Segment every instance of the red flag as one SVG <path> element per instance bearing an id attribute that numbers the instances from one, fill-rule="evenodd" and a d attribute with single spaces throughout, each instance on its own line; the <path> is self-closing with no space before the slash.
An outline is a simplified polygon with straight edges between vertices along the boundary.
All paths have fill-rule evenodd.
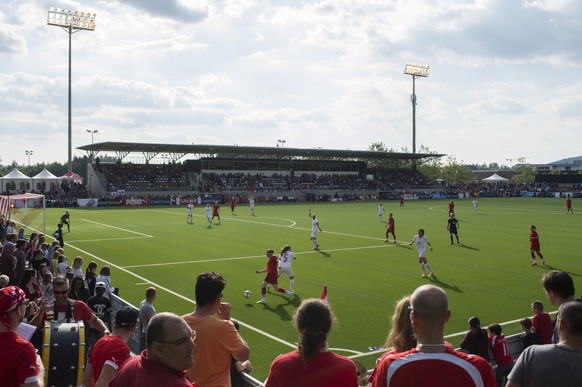
<path id="1" fill-rule="evenodd" d="M 327 285 L 324 285 L 323 291 L 321 297 L 322 300 L 327 301 Z"/>

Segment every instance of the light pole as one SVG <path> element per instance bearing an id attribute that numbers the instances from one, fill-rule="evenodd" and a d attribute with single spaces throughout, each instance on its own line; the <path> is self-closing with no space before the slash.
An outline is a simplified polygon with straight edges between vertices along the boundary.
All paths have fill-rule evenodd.
<path id="1" fill-rule="evenodd" d="M 421 77 L 428 77 L 429 73 L 429 65 L 425 65 L 413 63 L 407 63 L 405 67 L 404 74 L 411 75 L 413 82 L 413 91 L 411 97 L 410 96 L 412 107 L 412 153 L 415 154 L 416 152 L 416 105 L 415 82 L 416 78 Z M 415 165 L 415 162 L 412 163 Z"/>
<path id="2" fill-rule="evenodd" d="M 92 143 L 91 141 L 92 146 L 94 142 L 94 137 L 93 137 L 95 133 L 98 133 L 98 130 L 92 130 L 86 129 L 86 132 L 91 133 Z"/>
<path id="3" fill-rule="evenodd" d="M 48 12 L 47 23 L 48 25 L 61 27 L 69 36 L 68 88 L 68 172 L 72 173 L 72 138 L 71 95 L 71 35 L 82 30 L 93 31 L 95 28 L 95 20 L 96 14 L 87 13 L 78 11 L 64 10 L 60 8 L 51 7 Z"/>
<path id="4" fill-rule="evenodd" d="M 25 150 L 25 155 L 29 156 L 28 157 L 28 165 L 30 168 L 30 156 L 34 155 L 33 154 L 33 150 Z"/>
<path id="5" fill-rule="evenodd" d="M 280 139 L 276 140 L 281 144 L 281 147 L 284 147 L 284 145 L 286 142 L 286 140 Z"/>

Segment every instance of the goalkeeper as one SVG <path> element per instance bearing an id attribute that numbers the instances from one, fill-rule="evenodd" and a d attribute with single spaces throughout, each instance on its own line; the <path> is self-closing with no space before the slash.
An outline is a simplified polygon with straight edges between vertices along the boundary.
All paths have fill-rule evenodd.
<path id="1" fill-rule="evenodd" d="M 68 211 L 66 211 L 65 214 L 62 215 L 60 219 L 60 223 L 67 226 L 67 229 L 69 233 L 70 231 L 70 225 L 69 221 L 70 219 L 70 215 Z"/>

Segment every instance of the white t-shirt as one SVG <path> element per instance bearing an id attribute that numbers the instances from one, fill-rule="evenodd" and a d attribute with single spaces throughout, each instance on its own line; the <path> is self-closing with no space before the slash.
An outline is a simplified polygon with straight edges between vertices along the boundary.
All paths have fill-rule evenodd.
<path id="1" fill-rule="evenodd" d="M 478 206 L 478 202 L 477 200 L 473 200 L 472 203 L 473 208 L 477 208 Z"/>
<path id="2" fill-rule="evenodd" d="M 254 209 L 255 205 L 255 200 L 251 198 L 249 201 L 250 208 L 253 209 Z"/>
<path id="3" fill-rule="evenodd" d="M 382 206 L 378 206 L 378 214 L 379 216 L 383 215 L 384 211 L 384 207 Z"/>
<path id="4" fill-rule="evenodd" d="M 312 220 L 312 231 L 311 236 L 315 238 L 316 237 L 319 230 L 319 226 L 318 221 L 319 220 L 316 219 Z"/>
<path id="5" fill-rule="evenodd" d="M 208 206 L 204 208 L 205 213 L 207 218 L 210 219 L 210 218 L 212 214 L 212 208 Z"/>
<path id="6" fill-rule="evenodd" d="M 193 207 L 194 207 L 192 203 L 189 203 L 187 207 L 188 209 L 188 215 L 192 215 L 193 211 Z"/>
<path id="7" fill-rule="evenodd" d="M 428 239 L 424 235 L 420 238 L 417 234 L 414 238 L 413 242 L 415 243 L 418 250 L 419 257 L 424 257 L 426 252 L 426 244 L 429 243 Z"/>
<path id="8" fill-rule="evenodd" d="M 282 254 L 281 255 L 279 259 L 280 261 L 280 267 L 282 268 L 291 267 L 291 259 L 292 261 L 295 257 L 294 253 L 293 252 L 289 250 Z"/>

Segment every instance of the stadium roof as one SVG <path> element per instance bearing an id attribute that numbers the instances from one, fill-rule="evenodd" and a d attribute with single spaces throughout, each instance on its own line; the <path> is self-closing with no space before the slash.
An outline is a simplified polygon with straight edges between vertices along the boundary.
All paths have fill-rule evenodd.
<path id="1" fill-rule="evenodd" d="M 441 157 L 445 154 L 394 153 L 375 151 L 310 148 L 266 147 L 227 145 L 212 145 L 194 144 L 190 145 L 113 142 L 105 142 L 81 146 L 76 148 L 87 152 L 90 158 L 94 158 L 100 153 L 115 152 L 117 159 L 122 160 L 130 154 L 135 153 L 141 154 L 148 162 L 159 155 L 169 155 L 172 161 L 176 161 L 188 155 L 192 155 L 196 158 L 273 158 L 277 159 L 328 158 L 337 158 L 349 160 L 417 160 L 430 157 Z"/>

